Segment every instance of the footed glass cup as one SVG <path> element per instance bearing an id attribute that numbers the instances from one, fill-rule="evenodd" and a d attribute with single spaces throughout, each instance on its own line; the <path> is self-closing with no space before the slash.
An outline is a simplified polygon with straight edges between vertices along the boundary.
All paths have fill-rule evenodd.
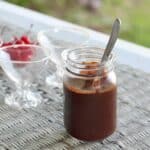
<path id="1" fill-rule="evenodd" d="M 20 108 L 24 108 L 35 107 L 42 102 L 42 98 L 40 94 L 35 90 L 35 86 L 39 81 L 45 68 L 46 67 L 49 60 L 49 56 L 46 55 L 42 47 L 35 45 L 11 45 L 13 46 L 4 47 L 0 48 L 0 64 L 3 70 L 10 80 L 14 82 L 15 84 L 15 91 L 5 97 L 5 103 L 11 106 L 19 107 Z"/>
<path id="2" fill-rule="evenodd" d="M 46 80 L 46 84 L 50 87 L 48 88 L 52 90 L 55 88 L 61 88 L 62 86 L 63 68 L 64 63 L 63 65 L 62 53 L 68 54 L 66 53 L 71 49 L 82 46 L 87 44 L 89 40 L 89 34 L 86 30 L 76 27 L 52 27 L 52 26 L 47 29 L 48 30 L 40 31 L 38 34 L 38 41 L 40 45 L 48 49 L 49 49 L 49 53 L 47 50 L 47 54 L 51 56 L 51 61 L 54 63 L 55 69 L 56 70 L 51 73 L 49 73 L 49 70 Z"/>

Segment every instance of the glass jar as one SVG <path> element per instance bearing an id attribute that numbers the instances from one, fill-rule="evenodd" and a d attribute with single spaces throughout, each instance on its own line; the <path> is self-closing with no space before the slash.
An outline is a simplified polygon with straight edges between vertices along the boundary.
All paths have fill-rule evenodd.
<path id="1" fill-rule="evenodd" d="M 98 48 L 92 47 L 87 47 L 83 48 L 80 48 L 68 51 L 66 62 L 65 60 L 65 69 L 63 81 L 64 97 L 64 124 L 66 129 L 69 134 L 78 139 L 88 141 L 102 140 L 110 135 L 115 131 L 116 125 L 116 99 L 117 93 L 116 76 L 113 67 L 113 55 L 110 56 L 107 62 L 100 64 L 100 61 L 102 57 L 103 50 Z"/>

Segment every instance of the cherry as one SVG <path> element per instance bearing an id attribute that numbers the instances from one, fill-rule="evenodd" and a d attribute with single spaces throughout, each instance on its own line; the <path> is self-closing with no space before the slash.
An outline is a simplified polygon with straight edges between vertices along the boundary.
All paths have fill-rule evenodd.
<path id="1" fill-rule="evenodd" d="M 10 42 L 6 42 L 8 43 L 4 43 L 0 46 L 2 47 L 6 46 L 10 46 L 14 43 Z"/>
<path id="2" fill-rule="evenodd" d="M 31 60 L 31 59 L 33 55 L 33 50 L 32 49 L 27 47 L 23 47 L 19 48 L 20 47 L 16 48 L 11 48 L 13 47 L 9 48 L 8 47 L 7 52 L 10 54 L 11 60 L 23 61 L 27 61 Z"/>
<path id="3" fill-rule="evenodd" d="M 25 44 L 24 41 L 17 39 L 19 40 L 16 40 L 15 44 Z"/>
<path id="4" fill-rule="evenodd" d="M 14 47 L 8 48 L 7 47 L 7 52 L 9 53 L 12 60 L 23 61 L 27 61 L 31 60 L 32 56 L 33 56 L 33 52 L 34 50 L 25 46 L 26 47 L 16 48 L 12 48 Z M 14 44 L 18 45 L 21 44 L 27 45 L 32 44 L 37 44 L 38 46 L 38 43 L 32 43 L 29 37 L 25 35 L 21 36 L 20 38 L 16 37 L 12 38 L 14 39 L 8 42 L 3 43 L 1 46 L 1 47 L 14 45 Z"/>
<path id="5" fill-rule="evenodd" d="M 31 43 L 30 39 L 26 36 L 24 36 L 26 35 L 22 36 L 20 40 L 21 40 L 26 44 L 31 44 Z"/>

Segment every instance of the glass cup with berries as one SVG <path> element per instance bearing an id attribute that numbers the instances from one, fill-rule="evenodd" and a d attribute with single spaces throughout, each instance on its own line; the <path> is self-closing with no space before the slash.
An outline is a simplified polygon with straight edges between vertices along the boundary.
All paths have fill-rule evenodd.
<path id="1" fill-rule="evenodd" d="M 11 106 L 15 106 L 20 108 L 24 108 L 35 107 L 42 102 L 42 98 L 40 94 L 35 90 L 35 86 L 42 75 L 42 73 L 44 70 L 49 60 L 49 56 L 47 56 L 44 52 L 43 48 L 39 46 L 31 44 L 16 44 L 14 45 L 4 46 L 0 48 L 0 64 L 3 70 L 10 80 L 14 82 L 16 86 L 16 90 L 9 95 L 6 95 L 5 100 L 6 104 L 10 105 Z"/>
<path id="2" fill-rule="evenodd" d="M 4 25 L 3 25 L 1 26 L 0 27 L 0 47 L 8 46 L 18 44 L 37 44 L 37 38 L 35 33 L 31 31 L 33 26 L 32 24 L 29 29 L 30 30 L 24 30 L 21 28 L 17 28 Z"/>

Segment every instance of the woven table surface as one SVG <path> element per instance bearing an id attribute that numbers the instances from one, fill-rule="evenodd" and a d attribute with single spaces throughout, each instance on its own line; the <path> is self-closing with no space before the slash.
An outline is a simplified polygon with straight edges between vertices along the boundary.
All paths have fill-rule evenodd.
<path id="1" fill-rule="evenodd" d="M 116 131 L 113 135 L 102 141 L 94 142 L 90 143 L 86 142 L 83 142 L 71 137 L 67 134 L 63 125 L 63 95 L 61 89 L 56 89 L 57 91 L 55 94 L 47 89 L 39 87 L 38 91 L 41 93 L 45 102 L 36 108 L 19 110 L 8 106 L 4 104 L 4 98 L 6 94 L 10 93 L 11 89 L 9 82 L 2 72 L 0 72 L 0 97 L 1 95 L 0 104 L 0 150 L 73 150 L 123 150 L 150 150 L 150 74 L 145 73 L 135 69 L 131 68 L 128 66 L 116 64 L 116 71 L 118 79 L 118 122 L 117 120 L 118 125 Z"/>
<path id="2" fill-rule="evenodd" d="M 43 99 L 46 99 L 46 102 L 34 109 L 19 110 L 10 107 L 4 104 L 4 95 L 10 92 L 10 88 L 8 82 L 5 77 L 1 73 L 0 80 L 0 89 L 1 93 L 0 110 L 0 150 L 65 150 L 73 150 L 71 149 L 80 150 L 118 150 L 122 149 L 129 150 L 150 150 L 150 78 L 149 74 L 144 73 L 137 70 L 135 70 L 124 65 L 117 65 L 116 68 L 118 79 L 118 126 L 116 131 L 114 134 L 103 141 L 89 143 L 80 141 L 69 136 L 66 132 L 63 125 L 63 99 L 61 95 L 61 90 L 57 92 L 60 96 L 60 100 L 53 100 L 52 95 L 45 91 L 40 89 L 39 90 L 43 96 Z"/>

